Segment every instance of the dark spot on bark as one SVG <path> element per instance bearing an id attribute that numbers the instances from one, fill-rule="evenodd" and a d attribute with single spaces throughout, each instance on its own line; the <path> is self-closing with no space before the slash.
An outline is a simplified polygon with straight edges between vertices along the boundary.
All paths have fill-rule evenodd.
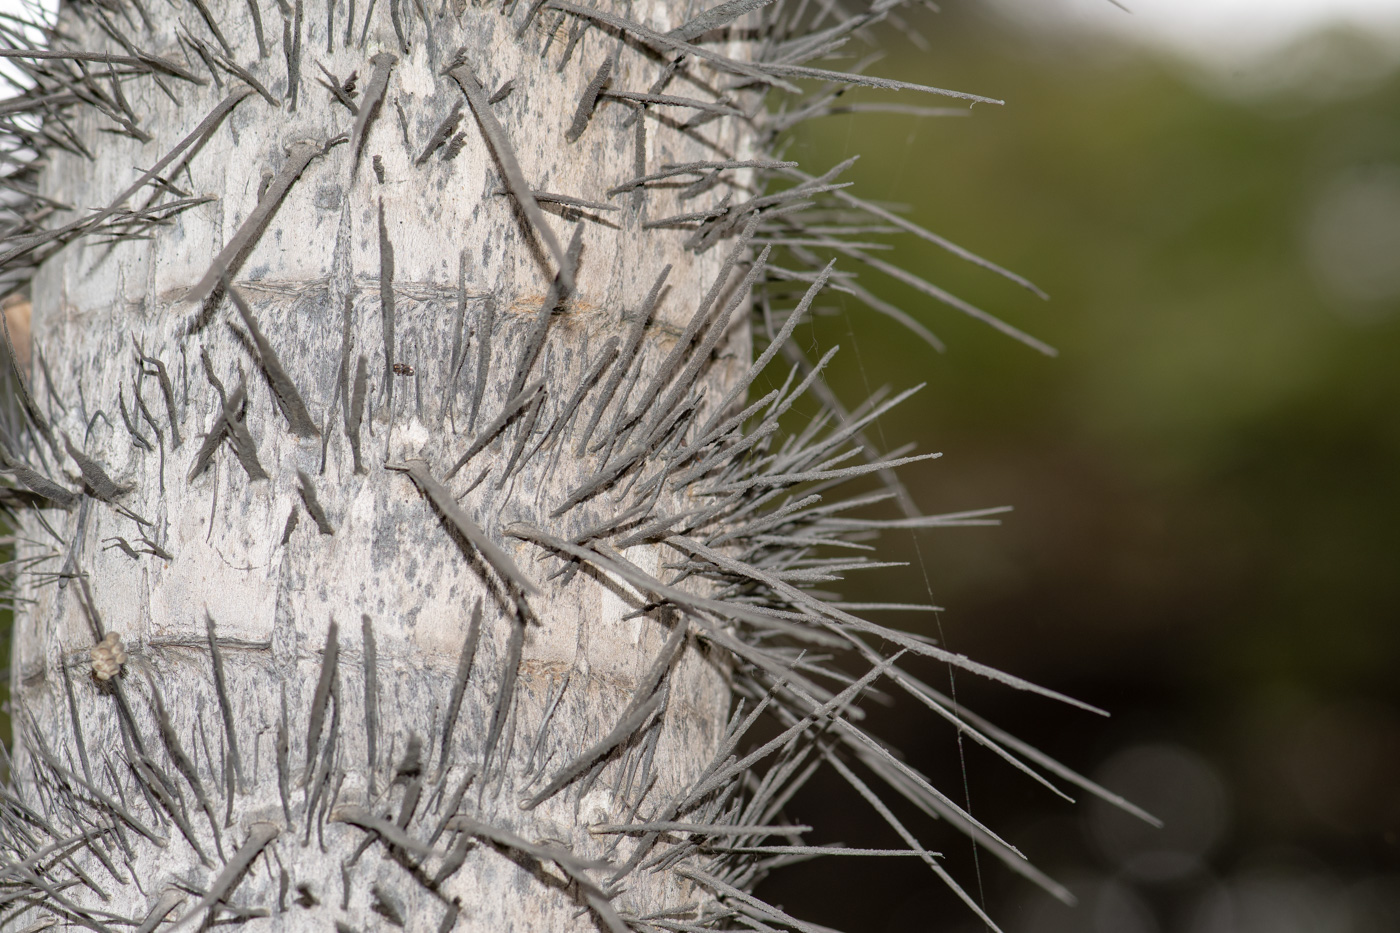
<path id="1" fill-rule="evenodd" d="M 326 211 L 337 210 L 340 206 L 343 196 L 343 189 L 338 185 L 325 184 L 318 188 L 314 200 L 316 206 L 319 210 Z"/>

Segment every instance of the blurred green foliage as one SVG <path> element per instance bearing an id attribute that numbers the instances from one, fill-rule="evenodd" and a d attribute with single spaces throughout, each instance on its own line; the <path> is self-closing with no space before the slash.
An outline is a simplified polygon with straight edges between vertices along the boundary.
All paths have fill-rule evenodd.
<path id="1" fill-rule="evenodd" d="M 927 575 L 886 571 L 846 587 L 851 599 L 933 600 L 948 612 L 899 619 L 978 659 L 1110 708 L 1117 718 L 1105 724 L 959 677 L 957 688 L 970 705 L 1085 770 L 1132 742 L 1164 740 L 1200 753 L 1224 780 L 1234 816 L 1210 870 L 1226 873 L 1282 846 L 1350 879 L 1400 867 L 1400 293 L 1356 296 L 1337 284 L 1336 252 L 1346 257 L 1400 229 L 1400 211 L 1379 231 L 1321 225 L 1338 186 L 1400 165 L 1400 75 L 1388 69 L 1334 88 L 1292 73 L 1290 85 L 1234 94 L 1228 76 L 1214 85 L 1181 63 L 1099 39 L 1031 34 L 985 14 L 956 9 L 918 20 L 932 47 L 922 53 L 900 42 L 874 73 L 1006 99 L 1004 109 L 979 105 L 959 119 L 852 113 L 808 122 L 788 149 L 811 172 L 861 154 L 845 178 L 862 197 L 907 205 L 909 218 L 1031 279 L 1053 296 L 1045 303 L 1004 280 L 907 236 L 881 255 L 1058 347 L 1049 360 L 871 270 L 859 282 L 929 325 L 949 346 L 942 355 L 854 301 L 838 302 L 801 338 L 815 345 L 843 344 L 830 383 L 852 402 L 880 384 L 929 386 L 880 422 L 886 448 L 913 440 L 946 456 L 908 470 L 906 480 L 926 512 L 1014 504 L 1002 527 L 925 532 L 918 543 L 892 534 L 884 545 L 925 566 Z M 961 789 L 965 772 L 975 813 L 1007 830 L 1080 816 L 991 760 L 957 748 L 952 732 L 900 705 L 877 728 L 919 766 Z M 852 930 L 902 929 L 929 916 L 898 911 L 904 888 L 936 885 L 916 868 L 830 867 L 831 881 L 788 891 L 780 874 L 769 893 L 811 919 Z M 1359 35 L 1336 33 L 1311 37 L 1275 64 L 1281 76 L 1293 61 L 1335 65 L 1400 58 Z M 1077 872 L 1097 858 L 1070 821 L 1027 852 L 1043 866 Z M 993 914 L 1014 929 L 1019 888 L 982 858 L 981 882 Z M 976 888 L 966 844 L 936 832 L 964 881 Z M 837 807 L 841 789 L 822 783 L 804 803 Z M 864 91 L 850 100 L 890 100 Z"/>

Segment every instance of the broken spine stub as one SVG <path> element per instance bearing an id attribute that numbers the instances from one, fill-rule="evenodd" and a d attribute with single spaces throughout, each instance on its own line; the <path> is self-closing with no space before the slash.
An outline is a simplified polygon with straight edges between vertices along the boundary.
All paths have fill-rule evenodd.
<path id="1" fill-rule="evenodd" d="M 926 280 L 871 255 L 877 238 L 906 235 L 1034 287 L 854 193 L 837 165 L 808 167 L 774 157 L 794 120 L 837 112 L 837 88 L 857 86 L 990 102 L 989 98 L 819 67 L 899 4 L 852 11 L 785 0 L 731 0 L 645 24 L 619 6 L 544 0 L 506 6 L 418 2 L 278 4 L 280 29 L 249 4 L 192 3 L 189 10 L 124 2 L 66 7 L 59 29 L 0 28 L 0 50 L 21 85 L 0 120 L 11 160 L 0 246 L 0 284 L 35 290 L 42 381 L 31 379 L 4 328 L 14 403 L 0 407 L 2 507 L 15 511 L 17 560 L 16 769 L 0 793 L 0 844 L 12 860 L 6 889 L 25 923 L 173 930 L 274 921 L 295 929 L 402 927 L 421 916 L 442 929 L 814 929 L 751 893 L 775 863 L 819 855 L 914 857 L 983 917 L 919 836 L 953 827 L 1057 896 L 1069 895 L 866 730 L 859 705 L 870 691 L 904 694 L 1048 787 L 1064 782 L 1132 808 L 903 670 L 904 654 L 1064 700 L 865 616 L 888 605 L 843 603 L 831 594 L 850 573 L 887 567 L 868 552 L 871 533 L 989 521 L 990 511 L 922 517 L 894 471 L 922 457 L 878 450 L 865 433 L 903 394 L 846 410 L 821 380 L 830 352 L 811 358 L 793 337 L 833 288 L 934 336 L 841 265 L 888 277 L 1045 352 L 1049 348 Z M 906 846 L 886 851 L 810 845 L 792 797 L 818 769 L 830 769 Z M 943 825 L 907 827 L 886 802 L 900 796 Z M 164 482 L 164 459 L 191 438 L 186 482 Z M 893 500 L 905 518 L 867 518 L 860 510 Z M 820 414 L 790 431 L 788 412 L 806 403 Z M 869 477 L 885 488 L 845 499 L 844 487 Z M 527 886 L 531 897 L 481 896 Z"/>

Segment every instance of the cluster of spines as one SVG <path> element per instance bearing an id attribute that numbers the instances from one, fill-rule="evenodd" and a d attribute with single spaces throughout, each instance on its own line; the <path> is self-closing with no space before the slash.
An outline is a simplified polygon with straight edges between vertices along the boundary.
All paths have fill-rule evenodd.
<path id="1" fill-rule="evenodd" d="M 822 765 L 829 765 L 907 842 L 898 853 L 922 859 L 982 914 L 851 765 L 855 761 L 930 814 L 946 819 L 1058 894 L 1016 851 L 859 728 L 859 698 L 886 679 L 1047 785 L 1031 764 L 1116 802 L 1123 802 L 957 706 L 895 665 L 901 653 L 915 652 L 1022 689 L 1040 689 L 854 613 L 896 607 L 840 604 L 816 589 L 848 572 L 885 566 L 866 557 L 862 542 L 872 531 L 988 522 L 996 510 L 920 517 L 892 470 L 919 457 L 880 455 L 863 430 L 908 393 L 847 412 L 820 379 L 830 354 L 810 362 L 788 340 L 824 286 L 838 288 L 939 342 L 908 314 L 832 267 L 824 253 L 861 262 L 1046 352 L 1046 346 L 917 276 L 874 257 L 863 237 L 912 234 L 1035 290 L 1034 285 L 857 196 L 838 180 L 846 162 L 817 177 L 780 158 L 721 159 L 649 168 L 645 125 L 663 107 L 690 113 L 667 125 L 693 129 L 717 118 L 751 122 L 768 152 L 799 121 L 876 105 L 844 105 L 840 96 L 850 86 L 926 91 L 976 103 L 991 99 L 809 65 L 891 15 L 899 0 L 882 0 L 852 13 L 837 5 L 728 0 L 663 35 L 622 15 L 565 0 L 502 4 L 505 16 L 518 16 L 517 35 L 547 16 L 545 55 L 558 34 L 563 68 L 589 32 L 645 50 L 662 65 L 646 90 L 614 87 L 617 51 L 601 61 L 563 129 L 567 142 L 580 140 L 605 102 L 633 109 L 625 124 L 638 152 L 633 178 L 618 180 L 604 201 L 532 188 L 491 108 L 512 91 L 509 79 L 490 93 L 469 61 L 442 58 L 443 72 L 462 89 L 459 101 L 426 140 L 411 140 L 398 108 L 406 148 L 417 165 L 462 149 L 464 114 L 470 113 L 513 200 L 557 267 L 533 329 L 509 372 L 508 402 L 494 416 L 482 409 L 491 366 L 491 302 L 485 302 L 466 429 L 475 436 L 456 462 L 444 471 L 419 460 L 385 465 L 403 471 L 491 570 L 518 608 L 479 765 L 445 791 L 454 727 L 480 635 L 480 610 L 473 616 L 440 735 L 437 783 L 429 795 L 441 815 L 427 841 L 410 833 L 425 788 L 421 743 L 410 743 L 391 785 L 403 789 L 398 819 L 368 811 L 335 811 L 431 887 L 460 867 L 466 838 L 559 866 L 595 914 L 612 929 L 711 929 L 736 923 L 808 928 L 748 893 L 766 871 L 791 859 L 890 852 L 808 846 L 782 813 L 794 793 Z M 186 64 L 154 57 L 133 47 L 118 16 L 145 18 L 141 4 L 82 8 L 126 54 L 32 47 L 58 39 L 52 30 L 0 24 L 5 56 L 23 75 L 2 114 L 6 226 L 0 231 L 0 278 L 15 290 L 48 255 L 82 237 L 116 241 L 150 235 L 152 228 L 200 202 L 171 181 L 234 109 L 252 94 L 294 110 L 305 70 L 302 1 L 280 3 L 287 88 L 284 100 L 236 60 L 207 4 L 190 0 L 210 39 L 182 30 Z M 611 761 L 633 799 L 627 820 L 593 828 L 620 840 L 637 839 L 626 859 L 590 862 L 486 824 L 459 809 L 468 786 L 487 773 L 510 716 L 531 579 L 459 504 L 447 485 L 475 455 L 513 429 L 517 434 L 498 483 L 541 452 L 595 454 L 598 464 L 549 514 L 556 526 L 516 523 L 503 531 L 558 559 L 557 574 L 588 566 L 622 578 L 670 622 L 672 636 L 610 732 L 571 761 L 535 768 L 544 726 L 531 745 L 528 770 L 539 784 L 523 805 L 535 806 L 575 784 L 593 783 Z M 146 919 L 104 917 L 72 905 L 62 887 L 98 885 L 71 858 L 74 845 L 92 851 L 120 884 L 126 832 L 157 832 L 120 790 L 138 788 L 148 812 L 224 867 L 187 917 L 217 909 L 277 831 L 257 828 L 235 850 L 220 835 L 213 791 L 168 728 L 168 714 L 154 681 L 146 696 L 161 744 L 144 737 L 119 679 L 109 686 L 127 747 L 116 760 L 90 761 L 74 711 L 75 744 L 82 764 L 62 763 L 27 729 L 46 805 L 36 808 L 5 790 L 2 835 L 15 860 L 0 871 L 10 904 L 40 903 L 57 916 L 100 930 L 116 922 L 151 931 L 177 904 L 167 898 Z M 680 231 L 687 249 L 729 248 L 720 272 L 674 347 L 642 385 L 642 338 L 666 278 L 664 271 L 621 339 L 605 343 L 567 398 L 553 399 L 532 379 L 552 318 L 572 292 L 584 223 L 618 209 L 618 197 L 640 205 L 654 186 L 682 183 L 681 202 L 724 186 L 715 206 L 648 220 L 649 230 Z M 90 156 L 67 115 L 85 105 L 106 116 L 113 131 L 147 141 L 120 85 L 146 76 L 170 94 L 170 82 L 228 83 L 228 94 L 177 146 L 106 207 L 56 228 L 43 220 L 66 206 L 44 202 L 35 186 L 35 154 L 54 149 Z M 383 51 L 367 61 L 360 86 L 324 71 L 318 83 L 355 117 L 351 133 L 297 148 L 262 189 L 258 204 L 187 297 L 202 302 L 188 333 L 199 334 L 228 297 L 291 432 L 304 437 L 331 432 L 318 426 L 233 281 L 288 192 L 316 158 L 347 142 L 358 170 L 368 129 L 382 113 L 396 55 Z M 749 703 L 732 717 L 715 759 L 685 793 L 651 801 L 651 757 L 666 703 L 665 676 L 688 635 L 707 642 L 733 660 L 733 687 Z M 18 373 L 21 411 L 5 425 L 4 465 L 22 487 L 5 490 L 4 507 L 80 508 L 79 526 L 92 498 L 121 509 L 123 490 L 102 465 L 66 436 L 60 442 Z M 333 753 L 340 723 L 337 635 L 331 628 L 306 730 L 304 832 L 325 818 L 344 775 Z M 181 447 L 167 369 L 137 346 L 138 372 L 127 401 L 117 400 L 132 445 Z M 751 292 L 770 345 L 719 403 L 704 405 L 694 389 L 733 316 Z M 609 903 L 632 871 L 669 870 L 696 883 L 712 898 L 653 916 L 623 917 Z M 227 391 L 204 355 L 221 408 L 186 477 L 195 479 L 226 439 L 250 480 L 266 478 L 245 423 L 247 386 Z M 359 436 L 365 412 L 368 359 L 350 360 L 349 338 L 336 384 L 357 473 L 369 458 Z M 224 726 L 223 793 L 228 807 L 244 778 L 212 622 L 207 645 Z M 385 381 L 392 392 L 394 360 L 393 253 L 380 207 Z M 431 43 L 431 10 L 420 0 L 390 0 L 391 18 L 402 52 L 421 30 Z M 678 74 L 698 67 L 729 82 L 708 100 L 671 92 Z M 627 560 L 624 549 L 643 542 L 665 544 L 681 560 L 653 574 Z M 755 378 L 782 353 L 794 368 L 781 388 L 742 408 Z M 782 415 L 807 391 L 827 412 L 804 431 L 783 436 Z M 889 491 L 829 504 L 822 497 L 841 482 L 874 473 Z M 67 546 L 58 586 L 76 578 L 96 643 L 104 636 L 86 581 Z M 167 554 L 145 532 L 150 523 L 126 509 L 141 533 L 109 542 L 136 559 Z M 375 690 L 372 625 L 366 616 L 366 727 L 373 766 Z M 334 533 L 310 475 L 297 474 L 304 510 L 325 535 Z M 284 814 L 290 825 L 289 725 L 284 712 L 276 749 Z M 342 44 L 364 48 L 373 4 L 344 16 Z M 897 521 L 843 517 L 840 513 L 895 498 L 907 516 Z M 141 394 L 141 380 L 156 378 L 170 416 L 165 433 Z M 211 827 L 213 854 L 201 847 L 175 773 Z M 544 221 L 542 203 L 579 222 L 567 246 Z M 83 477 L 82 494 L 51 478 L 66 454 Z M 737 61 L 712 48 L 742 31 L 753 58 Z M 779 91 L 791 96 L 771 114 L 740 92 Z M 788 282 L 808 286 L 787 316 L 772 307 Z M 758 745 L 747 738 L 760 716 L 777 721 L 780 735 Z M 375 891 L 375 911 L 403 925 L 398 897 Z M 657 512 L 679 489 L 698 505 L 677 513 Z M 257 0 L 250 0 L 261 60 L 269 57 Z M 830 662 L 831 653 L 869 668 L 855 679 Z M 451 374 L 463 371 L 461 300 Z M 719 300 L 734 269 L 745 269 L 742 286 Z M 621 504 L 610 514 L 594 506 L 605 489 Z M 444 853 L 433 847 L 448 829 L 458 840 Z M 340 34 L 328 3 L 327 45 Z M 813 553 L 829 547 L 851 554 L 833 560 Z M 916 116 L 947 114 L 947 108 L 914 108 Z M 552 694 L 545 725 L 569 681 Z M 822 82 L 806 95 L 793 81 Z M 793 270 L 771 261 L 776 254 L 798 265 Z M 872 643 L 899 646 L 886 658 Z"/>

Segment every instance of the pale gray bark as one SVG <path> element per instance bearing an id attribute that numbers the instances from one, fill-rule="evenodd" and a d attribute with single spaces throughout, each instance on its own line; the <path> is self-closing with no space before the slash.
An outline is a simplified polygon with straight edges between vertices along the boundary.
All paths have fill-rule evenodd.
<path id="1" fill-rule="evenodd" d="M 41 450 L 55 474 L 77 489 L 85 480 L 65 438 L 123 490 L 50 515 L 64 546 L 30 520 L 21 557 L 47 556 L 43 575 L 22 577 L 14 662 L 19 784 L 35 779 L 37 736 L 55 759 L 134 808 L 147 793 L 124 759 L 141 754 L 121 720 L 114 683 L 131 711 L 156 785 L 164 774 L 203 861 L 172 818 L 152 825 L 158 845 L 127 826 L 101 837 L 115 874 L 87 849 L 74 857 L 109 899 L 80 884 L 63 894 L 97 914 L 145 920 L 157 906 L 200 924 L 202 900 L 241 845 L 257 858 L 229 902 L 272 913 L 252 926 L 291 930 L 373 926 L 400 912 L 409 929 L 435 929 L 457 908 L 459 929 L 595 929 L 605 913 L 558 862 L 449 828 L 422 869 L 431 877 L 457 838 L 466 863 L 434 892 L 403 867 L 420 859 L 353 824 L 360 810 L 393 822 L 424 780 L 411 837 L 450 812 L 451 794 L 474 772 L 461 809 L 475 821 L 581 860 L 626 858 L 635 842 L 589 833 L 589 825 L 627 820 L 644 790 L 653 802 L 681 794 L 714 756 L 730 705 L 725 665 L 692 637 L 653 692 L 636 693 L 681 618 L 647 608 L 633 586 L 595 571 L 557 575 L 564 563 L 507 532 L 522 521 L 566 540 L 633 502 L 627 479 L 556 517 L 552 514 L 613 450 L 575 451 L 600 393 L 596 387 L 566 406 L 611 339 L 621 344 L 663 266 L 673 267 L 633 366 L 642 376 L 624 405 L 624 378 L 593 436 L 605 440 L 614 416 L 630 409 L 718 277 L 727 276 L 715 313 L 739 286 L 745 267 L 723 268 L 733 240 L 699 254 L 682 248 L 688 231 L 643 228 L 646 219 L 706 208 L 719 194 L 682 202 L 675 188 L 608 198 L 607 188 L 636 175 L 638 138 L 627 105 L 601 101 L 575 142 L 565 141 L 588 83 L 612 54 L 618 86 L 649 86 L 656 63 L 597 28 L 556 68 L 575 21 L 541 10 L 520 39 L 495 6 L 454 3 L 427 35 L 415 3 L 380 0 L 362 46 L 358 18 L 347 46 L 343 3 L 328 44 L 325 4 L 296 2 L 286 16 L 302 17 L 295 111 L 278 8 L 261 3 L 267 55 L 261 58 L 245 3 L 217 4 L 218 38 L 190 4 L 145 3 L 155 31 L 142 35 L 142 50 L 207 72 L 179 38 L 187 30 L 211 56 L 226 54 L 281 103 L 247 91 L 196 154 L 167 174 L 168 198 L 208 198 L 137 240 L 78 242 L 44 264 L 34 283 L 34 334 L 54 375 L 54 393 L 36 384 L 37 403 L 52 416 L 58 451 Z M 178 106 L 150 79 L 123 87 L 151 142 L 99 132 L 111 122 L 89 109 L 74 117 L 74 135 L 97 142 L 93 159 L 56 152 L 45 175 L 45 196 L 88 209 L 106 205 L 246 82 L 224 68 L 221 87 L 165 79 Z M 581 232 L 576 288 L 550 321 L 539 355 L 515 378 L 560 264 L 508 188 L 461 87 L 443 71 L 458 49 L 489 95 L 509 79 L 514 90 L 492 107 L 530 188 L 618 207 L 572 209 L 541 199 L 543 222 L 561 251 Z M 308 429 L 293 401 L 280 405 L 247 323 L 227 299 L 197 327 L 201 304 L 188 296 L 300 158 L 307 163 L 231 278 L 315 425 Z M 683 129 L 690 110 L 654 108 L 646 121 L 644 169 L 701 160 L 753 158 L 743 121 L 728 119 Z M 418 459 L 539 592 L 522 596 L 484 551 L 454 530 L 402 466 Z M 668 871 L 633 871 L 609 909 L 633 917 L 706 899 L 691 880 Z M 246 392 L 245 429 L 267 478 L 254 480 L 226 439 L 201 474 L 187 479 L 209 432 L 224 431 L 225 410 L 200 361 L 205 352 L 228 398 Z M 702 423 L 749 358 L 747 316 L 740 306 L 695 388 Z M 646 700 L 653 703 L 625 744 L 531 810 L 521 804 Z M 110 685 L 89 677 L 95 618 L 83 609 L 85 584 L 104 630 L 118 633 L 129 657 Z M 447 472 L 523 384 L 541 380 L 540 393 L 449 482 Z M 446 761 L 440 735 L 475 605 L 482 625 Z M 214 619 L 241 770 L 226 789 L 230 755 L 205 630 Z M 358 474 L 336 385 L 352 396 L 359 357 L 368 363 Z M 155 690 L 211 804 L 206 816 L 160 737 Z M 323 86 L 321 67 L 343 81 L 355 72 L 360 108 L 386 75 L 379 111 L 360 121 Z M 376 638 L 378 731 L 369 755 L 362 614 Z M 96 27 L 91 6 L 62 24 L 82 48 L 123 52 Z M 687 9 L 655 2 L 629 5 L 629 15 L 662 33 L 684 22 Z M 338 626 L 338 663 L 316 737 L 317 695 L 332 619 Z M 649 572 L 683 557 L 662 544 L 638 544 L 625 557 Z M 456 107 L 462 117 L 443 147 L 418 163 L 431 138 Z M 284 723 L 289 741 L 286 810 L 278 782 L 278 735 Z M 137 347 L 170 375 L 175 425 L 152 364 L 138 361 Z M 470 409 L 486 342 L 490 365 L 474 426 Z M 395 773 L 421 740 L 421 775 Z M 304 475 L 324 513 L 325 534 L 303 495 Z M 670 94 L 714 76 L 697 67 Z M 667 491 L 661 512 L 695 506 Z M 392 283 L 384 282 L 383 240 L 392 248 Z M 81 724 L 86 762 L 75 744 L 73 717 Z M 412 41 L 401 47 L 390 12 Z"/>
<path id="2" fill-rule="evenodd" d="M 897 604 L 836 602 L 831 588 L 848 571 L 881 567 L 863 543 L 876 532 L 985 523 L 998 508 L 922 517 L 892 471 L 919 458 L 882 455 L 866 432 L 906 392 L 847 411 L 824 384 L 799 330 L 827 285 L 938 340 L 822 255 L 843 255 L 1042 350 L 1050 349 L 913 273 L 874 258 L 868 237 L 907 232 L 1037 291 L 1026 281 L 844 188 L 845 162 L 813 172 L 771 156 L 794 121 L 836 112 L 843 88 L 860 86 L 998 103 L 975 94 L 826 69 L 899 4 L 717 3 L 358 0 L 91 0 L 67 9 L 57 35 L 0 28 L 0 54 L 30 82 L 1 111 L 0 292 L 33 281 L 36 366 L 0 419 L 0 515 L 21 514 L 13 671 L 17 755 L 0 796 L 0 928 L 178 929 L 215 923 L 350 932 L 384 924 L 419 929 L 818 929 L 750 893 L 773 866 L 818 855 L 916 857 L 985 924 L 996 926 L 884 798 L 898 796 L 1061 898 L 1070 894 L 863 728 L 860 699 L 873 686 L 908 695 L 1046 786 L 1046 773 L 1150 818 L 899 668 L 905 653 L 1048 697 L 1069 699 L 867 617 Z M 785 809 L 806 780 L 827 764 L 904 844 L 898 851 L 809 846 Z M 747 318 L 754 284 L 767 345 L 752 363 Z M 780 354 L 788 378 L 754 403 L 747 396 Z M 841 483 L 879 475 L 887 493 L 841 500 Z M 810 392 L 822 413 L 788 434 L 789 411 Z M 879 519 L 852 510 L 893 498 L 906 517 Z"/>

